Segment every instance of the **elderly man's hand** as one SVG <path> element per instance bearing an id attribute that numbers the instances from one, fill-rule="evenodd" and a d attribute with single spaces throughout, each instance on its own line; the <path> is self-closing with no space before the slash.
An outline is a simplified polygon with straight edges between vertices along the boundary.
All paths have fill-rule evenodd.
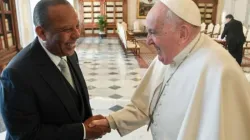
<path id="1" fill-rule="evenodd" d="M 94 128 L 94 127 L 98 127 L 105 128 L 106 131 L 107 129 L 109 133 L 111 130 L 111 128 L 110 128 L 108 120 L 105 118 L 101 118 L 103 119 L 93 120 L 89 125 L 89 127 Z"/>
<path id="2" fill-rule="evenodd" d="M 97 126 L 91 125 L 93 121 L 97 120 L 101 120 L 106 118 L 101 115 L 98 115 L 96 116 L 91 117 L 84 122 L 85 129 L 86 133 L 86 139 L 91 139 L 100 138 L 107 133 L 109 133 L 111 131 L 109 127 L 99 126 L 95 125 Z"/>

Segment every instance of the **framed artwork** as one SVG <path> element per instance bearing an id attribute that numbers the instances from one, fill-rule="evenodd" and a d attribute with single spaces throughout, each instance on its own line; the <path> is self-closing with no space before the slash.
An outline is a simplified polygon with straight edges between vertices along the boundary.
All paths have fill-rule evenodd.
<path id="1" fill-rule="evenodd" d="M 137 18 L 140 19 L 145 19 L 147 15 L 147 14 L 153 6 L 155 4 L 156 0 L 137 0 Z"/>

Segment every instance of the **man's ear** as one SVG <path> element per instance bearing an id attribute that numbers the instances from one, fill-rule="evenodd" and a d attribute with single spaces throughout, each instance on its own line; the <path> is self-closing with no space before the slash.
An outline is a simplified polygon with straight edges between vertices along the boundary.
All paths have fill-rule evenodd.
<path id="1" fill-rule="evenodd" d="M 190 29 L 188 25 L 184 24 L 182 26 L 181 24 L 180 31 L 180 35 L 179 33 L 180 37 L 179 35 L 181 42 L 183 42 L 183 43 L 189 40 L 190 33 Z"/>
<path id="2" fill-rule="evenodd" d="M 40 39 L 41 38 L 43 41 L 47 41 L 46 40 L 45 30 L 40 26 L 37 26 L 35 29 L 36 33 Z"/>

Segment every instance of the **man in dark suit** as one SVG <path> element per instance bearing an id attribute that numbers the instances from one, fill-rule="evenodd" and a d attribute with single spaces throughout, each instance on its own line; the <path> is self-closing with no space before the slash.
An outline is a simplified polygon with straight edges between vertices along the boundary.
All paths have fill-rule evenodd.
<path id="1" fill-rule="evenodd" d="M 223 39 L 226 35 L 226 41 L 228 46 L 228 50 L 231 55 L 235 58 L 239 65 L 241 65 L 243 54 L 243 45 L 245 41 L 245 37 L 243 33 L 243 27 L 241 22 L 237 20 L 235 20 L 233 16 L 230 14 L 226 16 L 226 19 L 227 23 L 225 25 L 224 30 L 221 37 Z"/>
<path id="2" fill-rule="evenodd" d="M 35 30 L 38 36 L 34 41 L 21 51 L 18 55 L 14 57 L 2 73 L 2 77 L 0 89 L 0 99 L 1 111 L 7 130 L 6 140 L 33 140 L 37 139 L 42 140 L 77 140 L 98 138 L 110 131 L 110 129 L 99 127 L 91 128 L 87 125 L 93 120 L 103 118 L 101 115 L 93 117 L 89 101 L 89 97 L 85 81 L 79 66 L 77 54 L 75 52 L 75 43 L 80 34 L 78 18 L 72 6 L 65 0 L 40 0 L 35 8 L 33 19 L 36 27 Z"/>

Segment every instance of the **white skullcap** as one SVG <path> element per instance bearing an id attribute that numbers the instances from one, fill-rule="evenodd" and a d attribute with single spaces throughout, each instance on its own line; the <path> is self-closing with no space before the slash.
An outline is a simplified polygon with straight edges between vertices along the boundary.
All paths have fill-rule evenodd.
<path id="1" fill-rule="evenodd" d="M 179 17 L 185 21 L 193 25 L 197 26 L 201 26 L 201 17 L 199 9 L 195 3 L 194 4 L 193 0 L 159 0 L 163 3 L 174 13 Z"/>

